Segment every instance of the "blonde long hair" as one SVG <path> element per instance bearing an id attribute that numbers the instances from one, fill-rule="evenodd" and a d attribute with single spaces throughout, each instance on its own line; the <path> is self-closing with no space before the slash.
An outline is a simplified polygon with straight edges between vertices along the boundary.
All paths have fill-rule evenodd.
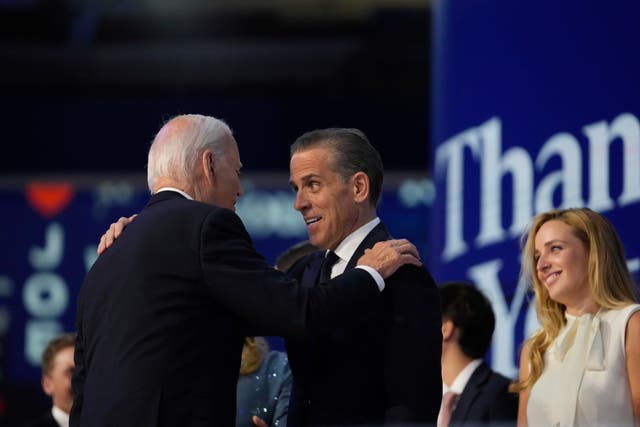
<path id="1" fill-rule="evenodd" d="M 511 391 L 517 392 L 531 387 L 541 375 L 544 368 L 544 353 L 559 334 L 566 322 L 564 314 L 566 307 L 551 299 L 546 288 L 537 277 L 536 270 L 535 247 L 535 236 L 543 224 L 552 220 L 558 220 L 570 226 L 574 234 L 584 245 L 588 254 L 588 265 L 587 280 L 592 295 L 598 306 L 607 309 L 618 309 L 637 302 L 636 288 L 628 269 L 623 247 L 613 226 L 604 216 L 588 208 L 555 209 L 539 214 L 533 220 L 528 232 L 524 233 L 521 240 L 522 246 L 521 276 L 533 287 L 537 316 L 541 326 L 526 342 L 529 348 L 530 373 L 528 377 L 512 385 Z"/>
<path id="2" fill-rule="evenodd" d="M 269 347 L 265 338 L 261 337 L 245 337 L 242 351 L 240 371 L 240 375 L 246 375 L 256 371 L 259 367 L 269 351 Z"/>

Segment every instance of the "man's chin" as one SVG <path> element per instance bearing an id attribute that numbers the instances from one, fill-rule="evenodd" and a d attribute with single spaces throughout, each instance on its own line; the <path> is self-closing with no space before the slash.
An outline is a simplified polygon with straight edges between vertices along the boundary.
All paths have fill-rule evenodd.
<path id="1" fill-rule="evenodd" d="M 313 245 L 319 248 L 322 248 L 321 244 L 323 244 L 317 239 L 310 235 L 308 235 L 309 242 Z"/>

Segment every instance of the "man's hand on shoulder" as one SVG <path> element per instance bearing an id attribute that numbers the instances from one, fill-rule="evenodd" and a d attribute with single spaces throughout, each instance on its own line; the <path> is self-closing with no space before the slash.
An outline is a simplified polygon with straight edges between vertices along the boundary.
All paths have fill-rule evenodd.
<path id="1" fill-rule="evenodd" d="M 97 250 L 98 255 L 101 255 L 106 249 L 110 247 L 113 243 L 122 233 L 127 226 L 134 220 L 137 215 L 138 214 L 134 214 L 129 217 L 120 217 L 117 222 L 111 224 L 107 231 L 101 236 L 99 244 Z"/>
<path id="2" fill-rule="evenodd" d="M 406 264 L 410 264 L 418 266 L 422 265 L 417 249 L 411 242 L 406 239 L 395 239 L 376 243 L 371 249 L 366 249 L 364 254 L 358 261 L 357 265 L 369 266 L 373 268 L 385 279 L 393 274 L 397 269 Z"/>

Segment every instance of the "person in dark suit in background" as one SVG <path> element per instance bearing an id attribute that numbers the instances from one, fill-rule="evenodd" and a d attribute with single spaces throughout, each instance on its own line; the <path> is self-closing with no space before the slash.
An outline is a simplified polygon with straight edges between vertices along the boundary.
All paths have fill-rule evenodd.
<path id="1" fill-rule="evenodd" d="M 389 287 L 373 312 L 365 321 L 355 324 L 343 324 L 334 331 L 302 338 L 286 338 L 285 342 L 294 380 L 288 415 L 288 426 L 310 426 L 408 424 L 435 424 L 441 399 L 441 316 L 437 287 L 425 267 L 406 266 L 400 269 L 388 279 Z M 288 274 L 299 281 L 303 287 L 322 288 L 326 279 L 351 271 L 367 248 L 392 236 L 377 215 L 377 206 L 382 192 L 383 166 L 379 154 L 361 130 L 344 128 L 331 128 L 312 131 L 299 137 L 291 146 L 290 184 L 296 195 L 294 207 L 300 212 L 305 222 L 310 242 L 322 250 L 301 259 L 288 270 Z M 329 258 L 335 258 L 335 263 L 324 273 L 320 273 Z"/>
<path id="2" fill-rule="evenodd" d="M 42 387 L 45 393 L 51 397 L 53 405 L 51 409 L 30 423 L 28 427 L 69 427 L 69 415 L 72 406 L 73 398 L 71 379 L 74 368 L 74 349 L 75 335 L 71 333 L 65 333 L 51 340 L 46 346 L 42 356 Z"/>
<path id="3" fill-rule="evenodd" d="M 293 264 L 304 256 L 317 252 L 318 248 L 312 244 L 309 240 L 304 240 L 294 244 L 283 251 L 275 260 L 275 268 L 276 268 L 282 271 L 286 271 L 290 269 Z"/>
<path id="4" fill-rule="evenodd" d="M 443 392 L 442 407 L 439 416 L 438 427 L 465 426 L 516 425 L 518 401 L 517 394 L 507 391 L 511 380 L 493 371 L 483 360 L 490 346 L 495 325 L 495 317 L 489 300 L 473 285 L 462 282 L 448 282 L 439 287 L 442 311 L 442 333 L 443 337 L 442 360 Z"/>
<path id="5" fill-rule="evenodd" d="M 74 402 L 71 413 L 71 426 L 234 426 L 236 389 L 244 336 L 269 335 L 302 336 L 306 332 L 322 333 L 341 322 L 356 321 L 377 303 L 385 284 L 384 279 L 406 262 L 420 265 L 415 247 L 405 240 L 394 240 L 378 244 L 359 260 L 359 268 L 332 281 L 328 287 L 311 290 L 302 287 L 268 264 L 254 249 L 250 238 L 233 207 L 242 191 L 238 175 L 241 165 L 237 144 L 227 124 L 210 116 L 183 115 L 172 119 L 161 128 L 149 150 L 148 181 L 152 196 L 147 205 L 113 246 L 99 257 L 87 274 L 78 298 L 75 361 L 73 380 Z"/>

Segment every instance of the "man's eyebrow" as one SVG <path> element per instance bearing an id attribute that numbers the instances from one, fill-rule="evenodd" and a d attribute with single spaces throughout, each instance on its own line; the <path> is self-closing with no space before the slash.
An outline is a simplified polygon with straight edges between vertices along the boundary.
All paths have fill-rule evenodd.
<path id="1" fill-rule="evenodd" d="M 303 184 L 315 178 L 319 178 L 320 177 L 318 174 L 314 173 L 310 173 L 299 178 L 300 180 Z M 289 181 L 290 186 L 294 186 L 295 185 L 291 179 Z"/>
<path id="2" fill-rule="evenodd" d="M 316 173 L 311 173 L 307 175 L 306 175 L 301 178 L 302 181 L 308 181 L 315 178 L 321 178 L 319 177 L 321 176 Z"/>

